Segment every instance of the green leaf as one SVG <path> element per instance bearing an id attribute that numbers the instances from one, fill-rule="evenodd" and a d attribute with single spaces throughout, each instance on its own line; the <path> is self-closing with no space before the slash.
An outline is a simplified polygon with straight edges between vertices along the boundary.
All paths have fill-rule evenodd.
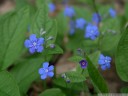
<path id="1" fill-rule="evenodd" d="M 15 77 L 20 89 L 21 94 L 25 94 L 33 81 L 38 78 L 39 78 L 38 70 L 41 66 L 44 61 L 44 59 L 40 58 L 36 58 L 38 59 L 31 59 L 25 60 L 21 62 L 12 69 L 11 72 L 14 76 Z"/>
<path id="2" fill-rule="evenodd" d="M 125 16 L 127 19 L 128 21 L 128 2 L 126 2 L 125 5 Z"/>
<path id="3" fill-rule="evenodd" d="M 100 51 L 97 51 L 89 55 L 89 57 L 92 62 L 95 66 L 96 67 L 98 67 L 98 60 L 101 53 Z"/>
<path id="4" fill-rule="evenodd" d="M 83 90 L 87 90 L 87 84 L 86 86 L 85 82 L 77 82 L 73 83 L 75 82 L 71 83 L 73 82 L 68 83 L 62 78 L 59 77 L 59 78 L 53 80 L 53 83 L 56 85 L 61 87 L 70 89 L 79 91 Z"/>
<path id="5" fill-rule="evenodd" d="M 95 86 L 96 86 L 99 91 L 99 92 L 104 93 L 108 93 L 109 91 L 108 92 L 108 88 L 106 84 L 106 83 L 101 75 L 98 70 L 97 68 L 96 70 L 96 68 L 88 56 L 86 56 L 86 60 L 88 61 L 88 67 L 87 67 L 89 75 L 94 85 Z"/>
<path id="6" fill-rule="evenodd" d="M 83 18 L 88 21 L 91 21 L 92 17 L 90 16 L 92 13 L 90 9 L 89 8 L 87 9 L 88 8 L 79 7 L 75 6 L 74 8 L 76 13 L 77 13 L 76 18 Z M 85 14 L 86 14 L 86 15 L 85 16 Z"/>
<path id="7" fill-rule="evenodd" d="M 26 5 L 27 5 L 28 1 L 27 3 L 27 0 L 15 0 L 16 2 L 16 6 L 17 8 L 21 8 Z"/>
<path id="8" fill-rule="evenodd" d="M 66 75 L 70 80 L 70 82 L 81 82 L 86 80 L 85 76 L 82 75 L 82 74 L 75 71 L 73 71 L 65 73 Z"/>
<path id="9" fill-rule="evenodd" d="M 82 42 L 76 43 L 76 42 L 85 40 L 84 35 L 84 33 L 82 32 L 77 32 L 76 30 L 75 34 L 69 37 L 70 39 L 66 46 L 67 48 L 71 50 L 74 50 L 77 51 L 75 50 L 82 47 Z M 77 38 L 77 39 L 76 40 L 76 38 Z"/>
<path id="10" fill-rule="evenodd" d="M 128 93 L 128 87 L 124 87 L 122 88 L 121 89 L 121 93 Z"/>
<path id="11" fill-rule="evenodd" d="M 64 35 L 65 31 L 66 33 L 68 29 L 68 24 L 67 26 L 68 22 L 68 21 L 66 17 L 65 17 L 63 12 L 62 12 L 58 14 L 56 18 L 57 22 L 57 26 L 58 24 L 57 29 L 58 35 Z"/>
<path id="12" fill-rule="evenodd" d="M 14 63 L 14 62 L 18 57 L 22 55 L 21 53 L 22 53 L 24 47 L 25 33 L 28 25 L 29 15 L 29 11 L 28 7 L 25 7 L 21 9 L 15 12 L 14 12 L 6 17 L 6 18 L 4 17 L 0 18 L 0 23 L 1 21 L 0 28 L 0 37 L 1 35 L 0 40 L 3 42 L 0 42 L 0 54 L 1 52 L 0 59 L 1 69 L 5 69 L 13 63 Z"/>
<path id="13" fill-rule="evenodd" d="M 93 41 L 94 40 L 88 40 L 86 39 L 82 41 L 82 47 L 79 48 L 82 48 L 86 53 L 90 53 L 89 54 L 93 52 L 97 49 L 98 49 L 98 37 L 97 39 Z"/>
<path id="14" fill-rule="evenodd" d="M 101 42 L 101 51 L 107 53 L 105 54 L 113 55 L 115 52 L 115 50 L 118 44 L 119 40 L 121 36 L 120 34 L 114 35 L 111 34 L 109 35 L 104 36 L 104 37 Z M 113 42 L 113 43 L 112 44 L 112 42 Z"/>
<path id="15" fill-rule="evenodd" d="M 117 72 L 120 78 L 124 81 L 128 82 L 128 71 L 127 73 L 128 69 L 128 65 L 127 67 L 128 63 L 128 57 L 127 59 L 128 55 L 128 28 L 125 28 L 127 29 L 123 32 L 120 40 L 117 47 L 115 59 L 116 63 L 116 66 Z"/>
<path id="16" fill-rule="evenodd" d="M 83 59 L 85 59 L 79 56 L 73 56 L 71 57 L 67 60 L 78 63 Z"/>
<path id="17" fill-rule="evenodd" d="M 38 8 L 36 12 L 32 18 L 31 21 L 32 19 L 31 24 L 31 28 L 30 33 L 35 34 L 39 37 L 40 36 L 42 35 L 40 33 L 41 29 L 46 32 L 42 37 L 44 37 L 46 41 L 45 44 L 46 42 L 46 47 L 50 46 L 49 45 L 54 43 L 56 39 L 57 33 L 57 25 L 56 20 L 52 19 L 49 18 L 48 13 L 48 5 L 46 0 L 37 0 L 37 8 Z M 48 40 L 48 41 L 46 40 L 50 37 L 53 37 L 53 40 Z"/>
<path id="18" fill-rule="evenodd" d="M 48 48 L 43 51 L 42 55 L 49 55 L 58 54 L 62 54 L 63 52 L 63 50 L 57 45 L 55 45 L 55 48 L 51 49 L 53 48 Z"/>
<path id="19" fill-rule="evenodd" d="M 40 96 L 65 96 L 65 94 L 58 88 L 51 88 L 53 89 L 48 89 L 39 95 Z"/>
<path id="20" fill-rule="evenodd" d="M 45 28 L 49 31 L 46 31 L 46 34 L 45 39 L 50 38 L 48 37 L 53 37 L 53 40 L 48 40 L 46 43 L 46 47 L 49 47 L 50 44 L 54 44 L 55 40 L 56 40 L 57 32 L 57 25 L 56 20 L 49 21 L 51 22 L 51 25 L 46 25 L 51 28 Z"/>
<path id="21" fill-rule="evenodd" d="M 15 79 L 13 78 L 9 72 L 5 71 L 1 71 L 0 74 L 0 96 L 20 96 L 20 94 L 18 86 L 16 83 Z"/>
<path id="22" fill-rule="evenodd" d="M 107 33 L 111 33 L 115 34 L 116 32 L 116 34 L 120 33 L 120 24 L 119 20 L 120 22 L 119 18 L 115 17 L 117 18 L 112 18 L 106 19 L 106 20 L 102 22 L 102 27 L 100 27 L 100 32 L 104 34 Z M 107 25 L 107 26 L 106 27 L 106 25 Z M 113 27 L 113 25 L 114 25 L 114 26 Z"/>

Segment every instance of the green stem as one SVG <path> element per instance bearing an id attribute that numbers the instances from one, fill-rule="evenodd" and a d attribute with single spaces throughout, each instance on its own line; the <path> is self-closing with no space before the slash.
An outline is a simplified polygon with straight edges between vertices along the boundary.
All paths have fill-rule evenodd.
<path id="1" fill-rule="evenodd" d="M 98 12 L 98 10 L 96 6 L 95 0 L 92 0 L 93 9 L 94 9 L 97 14 Z"/>
<path id="2" fill-rule="evenodd" d="M 47 87 L 46 80 L 44 80 L 43 83 L 43 89 L 45 90 Z"/>
<path id="3" fill-rule="evenodd" d="M 101 49 L 100 46 L 101 48 L 101 43 L 103 36 L 101 33 L 98 39 L 98 47 L 99 51 Z"/>
<path id="4" fill-rule="evenodd" d="M 82 69 L 82 73 L 80 74 L 83 74 L 84 70 L 85 69 Z"/>

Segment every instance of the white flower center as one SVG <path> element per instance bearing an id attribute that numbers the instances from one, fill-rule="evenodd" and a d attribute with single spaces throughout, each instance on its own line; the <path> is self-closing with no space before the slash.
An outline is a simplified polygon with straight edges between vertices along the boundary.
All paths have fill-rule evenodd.
<path id="1" fill-rule="evenodd" d="M 106 64 L 107 63 L 111 62 L 109 60 L 105 60 Z"/>
<path id="2" fill-rule="evenodd" d="M 92 29 L 90 33 L 93 34 L 94 32 Z"/>
<path id="3" fill-rule="evenodd" d="M 46 74 L 48 71 L 48 69 L 45 69 Z"/>
<path id="4" fill-rule="evenodd" d="M 32 44 L 35 46 L 38 44 L 35 42 Z"/>
<path id="5" fill-rule="evenodd" d="M 85 62 L 82 62 L 82 65 L 85 65 Z"/>

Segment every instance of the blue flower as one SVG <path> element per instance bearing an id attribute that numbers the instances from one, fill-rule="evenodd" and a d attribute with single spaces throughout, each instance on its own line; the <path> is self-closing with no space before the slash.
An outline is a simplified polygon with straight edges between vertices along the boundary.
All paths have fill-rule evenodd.
<path id="1" fill-rule="evenodd" d="M 92 17 L 92 21 L 97 25 L 101 22 L 101 18 L 100 14 L 97 13 L 93 13 Z"/>
<path id="2" fill-rule="evenodd" d="M 83 69 L 87 68 L 88 62 L 85 60 L 81 60 L 79 63 L 82 69 Z"/>
<path id="3" fill-rule="evenodd" d="M 111 57 L 107 56 L 105 56 L 102 54 L 101 54 L 98 61 L 99 65 L 101 65 L 101 69 L 104 70 L 111 68 L 110 67 L 111 59 L 112 61 Z"/>
<path id="4" fill-rule="evenodd" d="M 112 18 L 116 17 L 116 11 L 112 8 L 110 8 L 109 11 L 109 13 Z"/>
<path id="5" fill-rule="evenodd" d="M 39 71 L 38 71 L 41 76 L 42 81 L 43 80 L 47 78 L 48 77 L 53 77 L 54 75 L 54 71 L 53 73 L 54 69 L 54 66 L 52 64 L 50 67 L 48 62 L 44 62 L 43 64 L 43 68 L 40 68 Z"/>
<path id="6" fill-rule="evenodd" d="M 71 82 L 69 78 L 66 78 L 66 82 L 69 83 Z"/>
<path id="7" fill-rule="evenodd" d="M 75 23 L 72 19 L 70 22 L 70 26 L 69 24 L 70 28 L 69 32 L 71 36 L 72 35 L 75 33 Z"/>
<path id="8" fill-rule="evenodd" d="M 75 14 L 74 8 L 70 6 L 66 6 L 64 10 L 64 15 L 68 17 L 73 17 Z"/>
<path id="9" fill-rule="evenodd" d="M 29 48 L 29 52 L 33 54 L 33 53 L 38 52 L 39 52 L 39 53 L 43 51 L 44 48 L 43 48 L 42 44 L 44 44 L 44 38 L 36 38 L 36 36 L 37 35 L 34 34 L 30 35 L 29 39 L 25 40 L 24 44 L 26 48 Z"/>
<path id="10" fill-rule="evenodd" d="M 89 23 L 86 27 L 86 28 L 85 32 L 86 30 L 85 37 L 86 38 L 90 38 L 91 40 L 95 40 L 99 35 L 100 34 L 97 26 L 90 24 Z"/>
<path id="11" fill-rule="evenodd" d="M 49 3 L 48 5 L 49 9 L 49 13 L 50 11 L 51 13 L 55 11 L 56 7 L 53 3 Z"/>
<path id="12" fill-rule="evenodd" d="M 84 29 L 86 23 L 85 19 L 81 18 L 80 18 L 76 20 L 76 28 L 78 28 L 82 30 L 83 29 Z"/>

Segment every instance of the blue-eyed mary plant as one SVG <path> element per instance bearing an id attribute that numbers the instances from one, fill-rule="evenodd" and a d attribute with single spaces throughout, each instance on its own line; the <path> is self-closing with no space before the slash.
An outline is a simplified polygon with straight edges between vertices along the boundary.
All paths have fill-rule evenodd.
<path id="1" fill-rule="evenodd" d="M 0 80 L 0 96 L 30 96 L 34 94 L 37 96 L 78 96 L 82 93 L 85 95 L 91 95 L 101 93 L 109 93 L 110 90 L 100 71 L 110 71 L 114 61 L 115 63 L 118 74 L 122 81 L 128 82 L 128 69 L 127 65 L 128 59 L 127 60 L 128 54 L 128 33 L 127 22 L 123 21 L 123 25 L 121 21 L 125 18 L 127 21 L 127 14 L 123 17 L 119 17 L 117 11 L 112 6 L 108 5 L 104 6 L 96 3 L 96 0 L 80 0 L 76 2 L 81 3 L 85 3 L 89 6 L 70 5 L 69 0 L 64 0 L 56 1 L 52 2 L 52 0 L 35 0 L 34 4 L 26 0 L 17 0 L 15 9 L 5 14 L 0 16 Z M 60 73 L 57 70 L 57 63 L 60 59 L 66 53 L 70 53 L 70 57 L 66 59 L 76 65 L 70 70 Z M 94 92 L 90 92 L 90 84 L 94 90 Z M 127 86 L 121 90 L 127 91 Z M 119 27 L 125 25 L 123 28 Z M 35 90 L 32 93 L 31 90 Z M 126 8 L 126 13 L 128 13 Z M 65 69 L 63 68 L 58 70 Z"/>

